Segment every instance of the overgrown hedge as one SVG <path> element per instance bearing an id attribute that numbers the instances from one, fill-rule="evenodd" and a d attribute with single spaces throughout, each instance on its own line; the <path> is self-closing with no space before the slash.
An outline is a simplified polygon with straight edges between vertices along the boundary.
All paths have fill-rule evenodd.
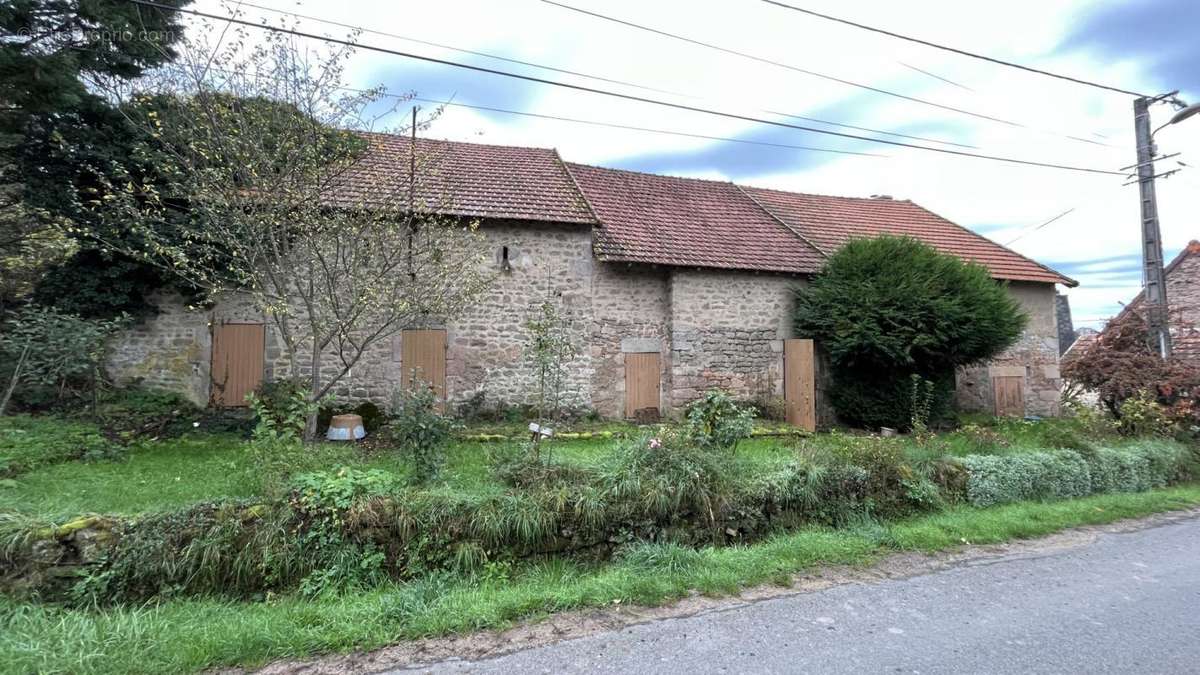
<path id="1" fill-rule="evenodd" d="M 385 471 L 344 469 L 301 476 L 287 498 L 266 502 L 231 500 L 196 505 L 174 512 L 122 519 L 89 517 L 61 526 L 0 519 L 0 578 L 9 591 L 84 604 L 132 601 L 179 594 L 216 594 L 246 598 L 295 589 L 308 593 L 368 585 L 385 578 L 415 578 L 441 571 L 471 572 L 490 564 L 546 554 L 603 558 L 626 546 L 647 541 L 694 546 L 746 542 L 777 530 L 813 524 L 837 526 L 873 518 L 892 518 L 932 510 L 957 500 L 981 507 L 1020 500 L 1072 498 L 1102 492 L 1147 490 L 1192 476 L 1193 451 L 1170 442 L 1148 442 L 1126 448 L 944 458 L 914 468 L 894 444 L 867 438 L 842 455 L 807 459 L 764 472 L 729 472 L 729 454 L 692 447 L 661 447 L 634 440 L 619 447 L 608 465 L 592 469 L 546 464 L 519 457 L 496 469 L 511 485 L 504 493 L 478 494 L 406 487 Z"/>

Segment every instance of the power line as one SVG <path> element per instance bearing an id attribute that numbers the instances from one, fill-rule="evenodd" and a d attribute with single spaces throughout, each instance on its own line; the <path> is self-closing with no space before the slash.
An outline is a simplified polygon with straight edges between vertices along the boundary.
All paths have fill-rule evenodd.
<path id="1" fill-rule="evenodd" d="M 1014 238 L 1002 244 L 1007 247 L 1026 236 L 1043 228 L 1057 221 L 1075 211 L 1076 207 L 1071 208 L 1036 226 L 1021 232 Z"/>
<path id="2" fill-rule="evenodd" d="M 442 106 L 458 107 L 462 108 L 600 127 L 690 138 L 780 148 L 887 159 L 891 157 L 884 154 L 751 140 L 702 134 L 624 124 L 597 120 L 577 118 L 458 102 L 453 100 L 442 100 L 399 94 L 383 89 L 368 90 L 354 87 L 336 86 L 336 90 L 361 94 L 377 93 L 378 95 L 403 101 L 414 101 Z M 238 71 L 214 67 L 208 70 L 228 75 L 236 75 Z M 70 46 L 71 50 L 100 54 L 99 50 L 76 46 Z"/>
<path id="3" fill-rule="evenodd" d="M 1018 128 L 1031 128 L 1023 123 L 988 115 L 911 96 L 869 85 L 840 78 L 790 64 L 736 50 L 641 24 L 565 4 L 554 0 L 541 0 L 541 2 L 578 13 L 713 50 L 800 73 L 916 103 Z M 1069 135 L 1046 132 L 1080 142 L 1104 146 L 1109 144 Z"/>
<path id="4" fill-rule="evenodd" d="M 127 0 L 133 4 L 202 17 L 334 44 L 480 72 L 626 100 L 742 121 L 862 141 L 1006 163 L 1106 175 L 1125 175 L 1116 171 L 982 154 L 869 137 L 794 124 L 655 99 L 515 73 L 416 54 L 284 28 L 260 24 L 232 17 L 212 14 L 196 10 L 168 6 L 148 0 Z"/>
<path id="5" fill-rule="evenodd" d="M 1095 88 L 1137 97 L 1144 97 L 1144 94 L 1099 83 L 1019 64 L 901 34 L 792 5 L 776 0 L 761 0 L 768 4 L 861 29 L 937 49 L 985 61 Z"/>
<path id="6" fill-rule="evenodd" d="M 889 158 L 888 155 L 873 153 L 776 143 L 707 135 L 599 121 L 514 110 L 448 101 L 413 97 L 412 100 L 435 104 L 530 117 L 535 118 L 611 128 L 708 140 L 801 150 L 882 158 Z"/>
<path id="7" fill-rule="evenodd" d="M 679 96 L 690 97 L 689 95 L 673 91 L 635 83 L 532 62 L 425 40 L 322 18 L 287 10 L 283 10 L 238 0 L 237 5 L 326 24 L 360 32 L 398 39 L 414 43 L 496 60 L 613 84 L 617 84 L 638 89 Z"/>
<path id="8" fill-rule="evenodd" d="M 246 2 L 239 1 L 237 5 L 249 7 L 281 15 L 298 18 L 356 31 L 384 36 L 458 52 L 580 77 L 605 82 L 692 99 L 703 98 L 698 96 L 649 86 L 536 63 L 414 38 L 323 18 Z M 933 138 L 888 131 L 766 109 L 760 112 L 842 128 L 919 141 L 972 149 L 978 149 L 978 146 Z"/>
<path id="9" fill-rule="evenodd" d="M 943 82 L 965 90 L 967 91 L 974 92 L 974 90 L 967 86 L 925 70 L 922 69 L 903 62 L 897 61 L 899 65 Z"/>

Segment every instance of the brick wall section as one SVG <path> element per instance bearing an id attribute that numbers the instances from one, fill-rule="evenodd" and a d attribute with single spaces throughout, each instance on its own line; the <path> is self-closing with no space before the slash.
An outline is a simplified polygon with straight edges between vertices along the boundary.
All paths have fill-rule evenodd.
<path id="1" fill-rule="evenodd" d="M 786 276 L 709 270 L 705 271 L 677 269 L 672 272 L 670 283 L 672 331 L 671 360 L 671 407 L 678 409 L 700 396 L 706 388 L 721 387 L 742 398 L 782 395 L 783 360 L 782 355 L 783 339 L 790 336 L 791 291 L 796 279 Z"/>
<path id="2" fill-rule="evenodd" d="M 1019 374 L 1025 377 L 1024 388 L 1026 415 L 1057 416 L 1060 410 L 1061 381 L 1059 371 L 1059 348 L 1054 285 L 1032 282 L 1010 282 L 1008 290 L 1020 303 L 1029 316 L 1029 323 L 1017 343 L 986 365 L 964 369 L 958 374 L 956 399 L 960 409 L 968 411 L 994 412 L 994 400 L 991 376 Z"/>

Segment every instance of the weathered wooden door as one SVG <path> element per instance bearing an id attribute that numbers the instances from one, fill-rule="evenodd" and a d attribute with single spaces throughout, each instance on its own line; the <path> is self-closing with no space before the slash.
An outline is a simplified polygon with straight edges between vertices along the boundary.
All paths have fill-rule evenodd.
<path id="1" fill-rule="evenodd" d="M 1024 390 L 1024 376 L 993 376 L 992 381 L 996 416 L 1012 416 L 1023 417 L 1025 413 Z"/>
<path id="2" fill-rule="evenodd" d="M 258 323 L 223 323 L 212 326 L 212 347 L 210 399 L 213 405 L 224 407 L 239 407 L 247 405 L 246 395 L 258 388 L 262 383 L 264 368 L 265 325 Z"/>
<path id="3" fill-rule="evenodd" d="M 632 419 L 637 411 L 652 408 L 657 412 L 660 408 L 661 371 L 660 362 L 660 353 L 625 353 L 625 416 Z"/>
<path id="4" fill-rule="evenodd" d="M 786 408 L 786 416 L 788 423 L 810 431 L 815 431 L 816 425 L 815 360 L 813 339 L 789 339 L 784 341 L 784 389 Z"/>
<path id="5" fill-rule="evenodd" d="M 404 330 L 401 335 L 401 385 L 406 390 L 414 386 L 414 382 L 421 382 L 433 388 L 441 401 L 446 399 L 446 330 Z"/>

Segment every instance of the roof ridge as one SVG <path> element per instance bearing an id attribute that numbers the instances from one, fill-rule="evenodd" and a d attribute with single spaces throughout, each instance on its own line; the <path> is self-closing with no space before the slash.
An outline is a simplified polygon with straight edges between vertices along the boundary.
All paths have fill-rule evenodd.
<path id="1" fill-rule="evenodd" d="M 824 258 L 828 259 L 829 253 L 818 246 L 812 241 L 806 237 L 797 229 L 793 227 L 769 209 L 740 185 L 733 183 L 734 187 L 770 217 L 809 246 Z"/>
<path id="2" fill-rule="evenodd" d="M 862 197 L 811 192 L 802 192 L 777 188 L 759 186 L 746 184 L 741 187 L 751 190 L 757 190 L 810 197 L 834 199 L 860 201 L 875 203 L 915 203 L 908 199 L 893 199 L 895 198 L 884 199 L 872 197 Z"/>
<path id="3" fill-rule="evenodd" d="M 544 152 L 557 152 L 554 148 L 538 146 L 506 144 L 453 140 L 445 138 L 434 138 L 426 136 L 418 136 L 417 141 L 454 145 L 462 145 L 519 150 L 534 150 Z M 410 140 L 409 136 L 393 133 L 376 131 L 350 130 L 354 133 L 366 136 L 376 136 L 406 142 Z"/>
<path id="4" fill-rule="evenodd" d="M 602 166 L 578 162 L 564 162 L 568 165 L 572 165 L 584 168 L 612 172 L 654 177 L 655 178 L 675 180 L 693 181 L 729 185 L 737 185 L 733 181 L 727 180 L 672 175 L 620 168 Z"/>

